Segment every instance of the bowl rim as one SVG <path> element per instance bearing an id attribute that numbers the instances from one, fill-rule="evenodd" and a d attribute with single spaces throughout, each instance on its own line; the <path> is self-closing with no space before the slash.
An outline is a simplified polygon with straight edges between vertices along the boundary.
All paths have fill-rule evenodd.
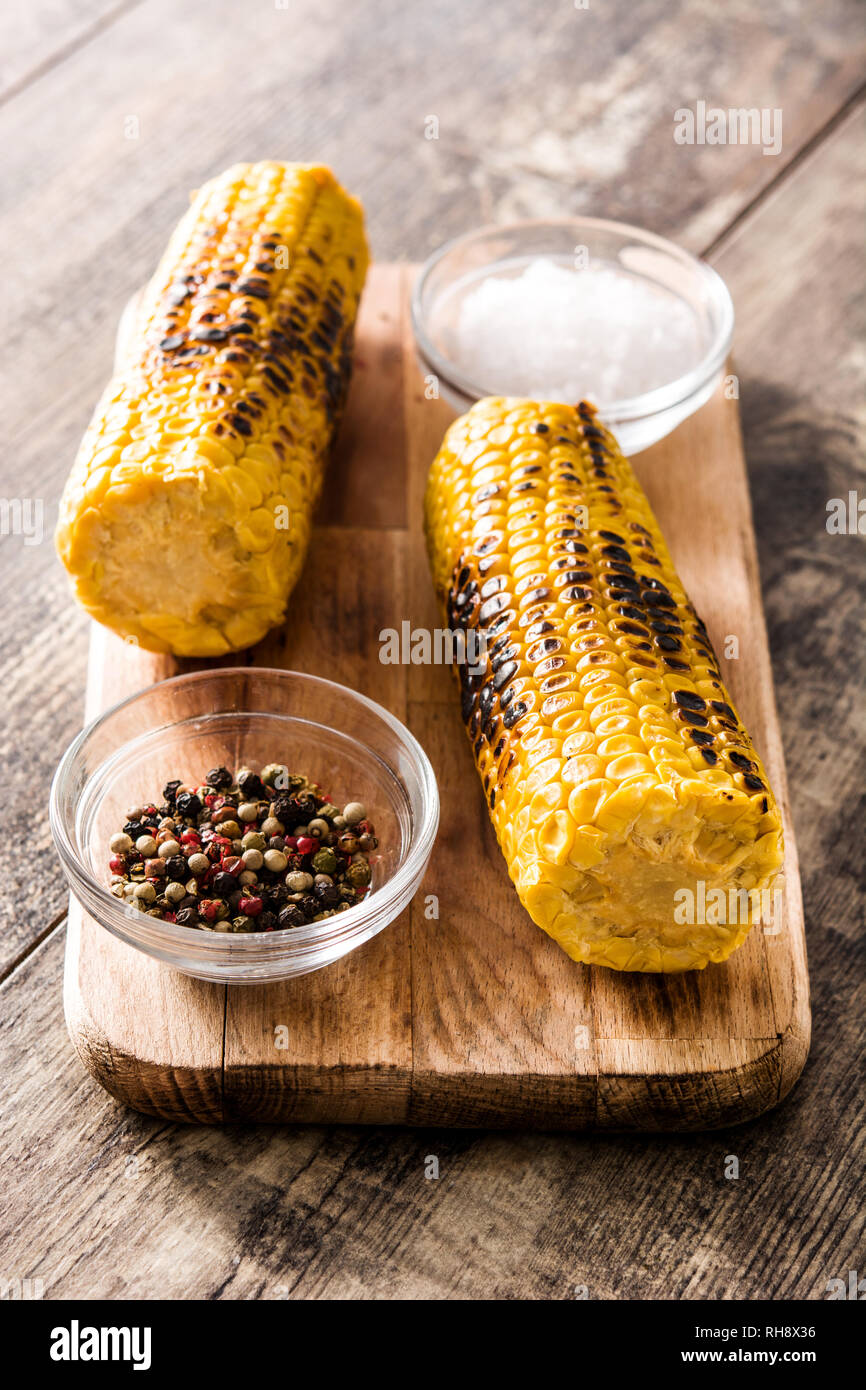
<path id="1" fill-rule="evenodd" d="M 423 309 L 423 296 L 429 278 L 440 262 L 456 248 L 498 234 L 513 233 L 528 229 L 578 227 L 621 234 L 663 253 L 696 271 L 706 284 L 716 319 L 715 333 L 707 350 L 693 368 L 667 383 L 646 392 L 612 401 L 594 403 L 601 416 L 612 424 L 637 420 L 676 407 L 700 391 L 721 369 L 731 350 L 735 317 L 733 302 L 725 281 L 709 263 L 666 238 L 627 222 L 590 216 L 577 215 L 555 218 L 520 219 L 505 223 L 489 223 L 450 239 L 434 251 L 421 265 L 413 286 L 410 309 L 413 332 L 420 356 L 448 385 L 473 402 L 488 397 L 508 398 L 477 383 L 437 350 L 427 332 L 427 319 Z"/>
<path id="2" fill-rule="evenodd" d="M 193 949 L 191 955 L 254 954 L 264 948 L 276 955 L 280 948 L 324 947 L 365 933 L 375 920 L 385 915 L 389 905 L 402 897 L 414 878 L 420 878 L 437 835 L 440 812 L 438 785 L 428 756 L 414 734 L 384 706 L 355 690 L 328 679 L 300 671 L 261 666 L 231 666 L 184 673 L 155 682 L 113 704 L 85 726 L 68 745 L 54 773 L 49 796 L 49 820 L 54 843 L 73 891 L 84 911 L 93 917 L 93 912 L 74 890 L 80 884 L 90 896 L 95 894 L 108 920 L 99 924 L 141 950 L 146 948 L 127 923 L 138 922 L 155 941 Z M 337 692 L 368 710 L 386 724 L 412 757 L 421 790 L 423 816 L 411 838 L 405 858 L 388 881 L 361 902 L 335 916 L 295 928 L 245 933 L 212 933 L 140 914 L 131 919 L 125 907 L 79 859 L 77 841 L 60 812 L 60 798 L 65 782 L 86 743 L 112 716 L 158 689 L 222 678 L 257 675 L 279 679 L 290 677 Z M 369 749 L 371 756 L 384 763 L 378 754 Z"/>

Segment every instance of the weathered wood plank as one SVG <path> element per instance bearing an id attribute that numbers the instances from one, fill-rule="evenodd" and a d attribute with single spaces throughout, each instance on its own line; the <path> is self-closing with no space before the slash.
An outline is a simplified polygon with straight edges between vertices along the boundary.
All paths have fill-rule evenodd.
<path id="1" fill-rule="evenodd" d="M 0 990 L 0 1160 L 4 1173 L 4 1213 L 0 1223 L 0 1266 L 7 1277 L 42 1277 L 47 1298 L 574 1298 L 575 1285 L 586 1284 L 591 1298 L 685 1299 L 824 1297 L 827 1279 L 857 1266 L 864 1218 L 850 1188 L 862 1139 L 853 1055 L 858 1045 L 856 1019 L 843 992 L 823 1017 L 810 1066 L 792 1100 L 764 1120 L 719 1135 L 646 1137 L 476 1134 L 469 1132 L 254 1126 L 214 1129 L 168 1125 L 119 1107 L 83 1074 L 66 1041 L 58 993 L 63 945 L 57 931 Z M 723 1178 L 728 1154 L 739 1158 L 739 1180 Z M 439 1179 L 426 1179 L 430 1156 L 438 1160 Z"/>
<path id="2" fill-rule="evenodd" d="M 73 8 L 63 0 L 7 0 L 0 10 L 0 101 L 6 101 L 30 82 L 37 81 L 53 66 L 65 60 L 77 46 L 93 38 L 137 0 L 77 0 Z"/>

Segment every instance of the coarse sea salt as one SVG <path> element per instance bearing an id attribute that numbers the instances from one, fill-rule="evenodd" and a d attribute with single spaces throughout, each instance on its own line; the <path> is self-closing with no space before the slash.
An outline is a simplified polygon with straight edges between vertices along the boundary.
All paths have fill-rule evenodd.
<path id="1" fill-rule="evenodd" d="M 586 398 L 601 406 L 641 394 L 674 381 L 695 365 L 702 352 L 700 329 L 692 309 L 672 291 L 609 264 L 593 264 L 574 270 L 547 257 L 530 261 L 519 274 L 493 273 L 465 292 L 453 321 L 451 351 L 456 362 L 473 382 L 492 393 L 573 402 Z"/>

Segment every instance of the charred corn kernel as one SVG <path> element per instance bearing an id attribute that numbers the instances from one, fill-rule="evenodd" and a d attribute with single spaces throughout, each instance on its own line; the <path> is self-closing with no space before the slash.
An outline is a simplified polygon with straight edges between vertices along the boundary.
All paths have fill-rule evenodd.
<path id="1" fill-rule="evenodd" d="M 90 423 L 64 493 L 55 541 L 78 599 L 95 618 L 146 648 L 183 655 L 214 655 L 251 645 L 280 620 L 303 563 L 327 455 L 340 416 L 350 375 L 353 328 L 368 259 L 361 208 L 323 167 L 274 163 L 237 165 L 201 188 L 175 232 L 139 307 L 133 338 Z"/>
<path id="2" fill-rule="evenodd" d="M 782 821 L 764 770 L 726 690 L 706 630 L 684 593 L 654 516 L 631 468 L 590 408 L 493 398 L 481 401 L 450 428 L 429 474 L 425 505 L 428 548 L 435 585 L 452 627 L 481 629 L 487 642 L 484 671 L 461 666 L 462 711 L 496 831 L 518 893 L 532 918 L 576 960 L 627 970 L 676 972 L 727 959 L 761 915 L 761 893 L 776 884 L 783 859 Z M 699 916 L 711 888 L 737 899 L 735 913 Z"/>

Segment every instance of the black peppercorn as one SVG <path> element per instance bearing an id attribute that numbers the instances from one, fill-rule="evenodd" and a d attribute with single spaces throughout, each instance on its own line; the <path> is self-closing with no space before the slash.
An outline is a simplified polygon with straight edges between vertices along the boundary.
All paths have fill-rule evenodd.
<path id="1" fill-rule="evenodd" d="M 314 885 L 314 890 L 315 895 L 324 906 L 334 906 L 338 902 L 340 897 L 338 888 L 332 884 L 318 883 Z"/>
<path id="2" fill-rule="evenodd" d="M 300 818 L 295 815 L 295 805 L 294 798 L 285 794 L 276 796 L 271 804 L 271 815 L 288 827 L 301 823 Z"/>
<path id="3" fill-rule="evenodd" d="M 280 928 L 292 928 L 305 924 L 305 916 L 299 905 L 291 903 L 283 907 L 279 914 L 278 920 Z"/>
<path id="4" fill-rule="evenodd" d="M 176 800 L 176 807 L 179 814 L 185 818 L 190 819 L 196 819 L 202 810 L 202 803 L 194 793 L 184 792 L 177 795 Z"/>
<path id="5" fill-rule="evenodd" d="M 259 913 L 255 921 L 257 930 L 261 931 L 275 929 L 278 919 L 275 913 L 266 909 Z"/>
<path id="6" fill-rule="evenodd" d="M 255 801 L 265 796 L 265 789 L 261 778 L 255 773 L 249 770 L 245 770 L 238 775 L 237 784 L 246 799 L 250 801 Z"/>
<path id="7" fill-rule="evenodd" d="M 174 806 L 178 789 L 181 785 L 180 779 L 176 779 L 167 783 L 163 789 L 163 796 L 166 802 L 170 806 Z"/>
<path id="8" fill-rule="evenodd" d="M 225 872 L 220 872 L 215 875 L 212 886 L 216 896 L 226 898 L 236 890 L 237 886 L 237 880 L 233 874 Z"/>
<path id="9" fill-rule="evenodd" d="M 195 909 L 191 907 L 183 907 L 176 913 L 176 922 L 181 925 L 190 926 L 198 926 L 198 915 Z"/>
<path id="10" fill-rule="evenodd" d="M 207 773 L 206 780 L 208 784 L 218 790 L 225 790 L 232 786 L 232 774 L 222 765 L 211 770 Z"/>
<path id="11" fill-rule="evenodd" d="M 183 881 L 189 876 L 185 857 L 179 854 L 166 858 L 165 862 L 166 874 L 167 881 Z"/>
<path id="12" fill-rule="evenodd" d="M 302 894 L 298 899 L 296 904 L 302 912 L 306 921 L 311 921 L 314 915 L 321 909 L 318 900 L 311 894 Z"/>

